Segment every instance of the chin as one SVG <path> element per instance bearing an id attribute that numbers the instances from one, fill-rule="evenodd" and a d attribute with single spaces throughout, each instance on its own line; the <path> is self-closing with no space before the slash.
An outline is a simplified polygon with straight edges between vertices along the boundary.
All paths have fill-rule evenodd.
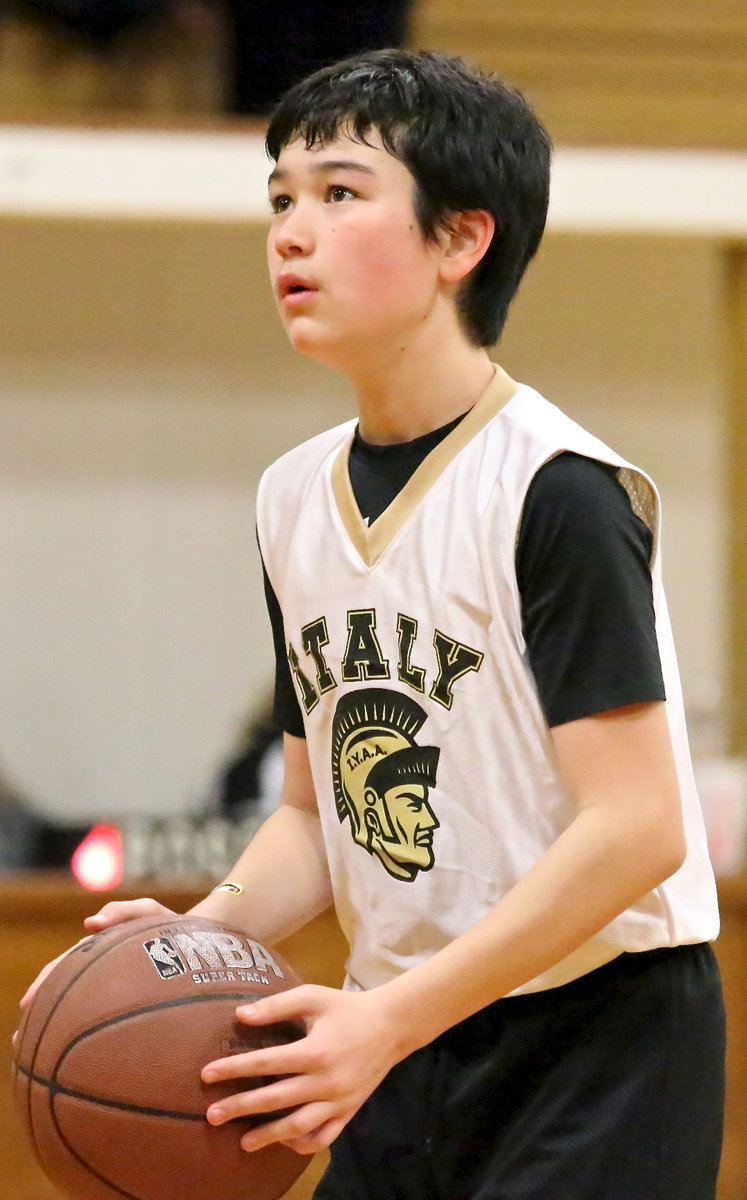
<path id="1" fill-rule="evenodd" d="M 293 348 L 304 354 L 313 354 L 326 340 L 314 326 L 308 321 L 299 317 L 286 322 L 286 333 Z"/>
<path id="2" fill-rule="evenodd" d="M 303 327 L 300 321 L 287 328 L 287 334 L 293 349 L 307 357 L 323 365 L 346 374 L 346 364 L 351 360 L 350 347 L 341 345 L 339 338 L 326 336 L 320 331 Z"/>

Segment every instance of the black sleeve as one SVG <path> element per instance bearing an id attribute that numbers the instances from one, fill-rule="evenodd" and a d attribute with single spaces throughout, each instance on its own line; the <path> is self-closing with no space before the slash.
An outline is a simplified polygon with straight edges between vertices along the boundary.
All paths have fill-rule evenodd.
<path id="1" fill-rule="evenodd" d="M 572 453 L 562 453 L 545 464 L 534 477 L 526 497 L 516 551 L 517 577 L 521 596 L 523 630 L 529 660 L 545 715 L 550 727 L 625 705 L 665 699 L 665 693 L 657 644 L 650 569 L 653 536 L 643 521 L 636 516 L 612 466 Z"/>
<path id="2" fill-rule="evenodd" d="M 284 626 L 282 614 L 279 603 L 262 560 L 265 597 L 272 630 L 275 655 L 275 689 L 273 711 L 273 716 L 282 730 L 297 737 L 305 737 L 305 730 L 300 706 L 294 686 L 286 651 Z"/>

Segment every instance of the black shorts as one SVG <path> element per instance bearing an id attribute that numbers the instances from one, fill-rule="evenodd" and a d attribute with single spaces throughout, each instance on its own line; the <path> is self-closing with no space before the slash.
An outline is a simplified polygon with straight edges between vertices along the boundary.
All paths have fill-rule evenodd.
<path id="1" fill-rule="evenodd" d="M 394 1067 L 333 1145 L 331 1163 L 314 1194 L 315 1200 L 714 1200 L 722 1137 L 724 1074 L 724 1014 L 718 967 L 710 945 L 695 945 L 624 955 L 580 979 L 550 991 L 502 999 L 444 1034 Z"/>

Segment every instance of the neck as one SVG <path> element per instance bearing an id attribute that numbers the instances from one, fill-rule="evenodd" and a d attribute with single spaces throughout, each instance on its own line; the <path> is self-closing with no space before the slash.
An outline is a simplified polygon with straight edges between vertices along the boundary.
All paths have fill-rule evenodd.
<path id="1" fill-rule="evenodd" d="M 441 427 L 473 406 L 493 378 L 494 368 L 486 351 L 466 344 L 460 339 L 449 346 L 441 347 L 440 352 L 421 356 L 416 354 L 386 355 L 386 362 L 356 362 L 355 369 L 348 373 L 356 388 L 360 420 L 360 434 L 367 442 L 382 445 L 408 441 Z"/>

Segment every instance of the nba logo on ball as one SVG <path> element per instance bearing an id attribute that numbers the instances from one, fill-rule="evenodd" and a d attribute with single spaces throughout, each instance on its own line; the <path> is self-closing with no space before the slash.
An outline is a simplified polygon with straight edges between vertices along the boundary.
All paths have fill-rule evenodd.
<path id="1" fill-rule="evenodd" d="M 175 946 L 168 938 L 162 937 L 146 941 L 143 945 L 159 975 L 166 980 L 186 973 L 186 966 Z"/>

